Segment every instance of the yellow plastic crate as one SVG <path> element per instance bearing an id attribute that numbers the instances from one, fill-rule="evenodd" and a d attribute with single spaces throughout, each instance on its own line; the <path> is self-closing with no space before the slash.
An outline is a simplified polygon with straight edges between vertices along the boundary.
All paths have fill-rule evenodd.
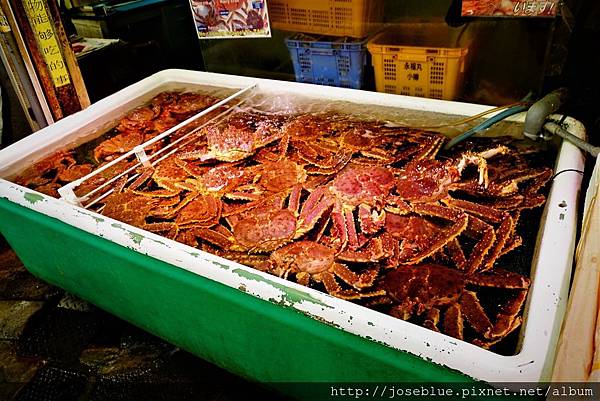
<path id="1" fill-rule="evenodd" d="M 371 31 L 381 25 L 383 13 L 383 0 L 269 0 L 268 5 L 272 26 L 278 29 L 301 32 L 337 36 L 364 37 Z"/>
<path id="2" fill-rule="evenodd" d="M 407 29 L 383 32 L 375 36 L 367 45 L 368 49 L 372 56 L 372 64 L 375 72 L 376 90 L 380 92 L 448 100 L 453 100 L 460 95 L 464 81 L 465 67 L 468 51 L 468 47 L 451 47 L 446 44 L 451 42 L 456 33 L 444 27 L 435 29 L 418 27 L 411 31 Z M 429 42 L 429 46 L 422 45 Z"/>

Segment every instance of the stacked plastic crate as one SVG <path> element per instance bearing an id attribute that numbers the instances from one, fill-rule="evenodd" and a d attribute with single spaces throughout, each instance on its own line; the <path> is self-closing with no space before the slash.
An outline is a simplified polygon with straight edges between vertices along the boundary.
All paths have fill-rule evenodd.
<path id="1" fill-rule="evenodd" d="M 381 23 L 383 11 L 383 0 L 271 0 L 268 5 L 273 27 L 284 30 L 302 32 L 286 39 L 294 67 L 297 82 L 301 82 L 352 88 L 362 88 L 366 58 L 366 35 L 378 27 Z"/>
<path id="2" fill-rule="evenodd" d="M 453 100 L 460 96 L 463 86 L 469 47 L 463 44 L 469 41 L 464 33 L 466 28 L 450 28 L 444 23 L 405 23 L 391 26 L 371 39 L 367 46 L 372 58 L 375 75 L 376 91 L 381 92 L 448 100 Z"/>

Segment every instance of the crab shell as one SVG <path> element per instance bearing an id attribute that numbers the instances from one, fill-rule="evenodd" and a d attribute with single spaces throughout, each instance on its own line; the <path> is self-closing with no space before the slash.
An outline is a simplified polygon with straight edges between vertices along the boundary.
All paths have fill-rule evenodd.
<path id="1" fill-rule="evenodd" d="M 401 199 L 409 201 L 423 203 L 435 201 L 443 198 L 447 196 L 449 186 L 459 178 L 458 171 L 448 162 L 441 162 L 437 160 L 427 159 L 423 159 L 407 164 L 403 169 L 396 182 L 396 189 Z"/>
<path id="2" fill-rule="evenodd" d="M 293 212 L 289 210 L 277 210 L 258 214 L 253 214 L 235 223 L 232 228 L 233 233 L 237 242 L 252 252 L 269 252 L 274 250 L 291 241 L 294 237 L 296 230 L 297 219 Z"/>
<path id="3" fill-rule="evenodd" d="M 334 180 L 329 190 L 337 197 L 341 199 L 344 204 L 354 207 L 363 203 L 371 205 L 382 204 L 395 184 L 395 177 L 389 169 L 383 167 L 373 166 L 369 166 L 368 168 L 351 166 L 340 173 Z"/>
<path id="4" fill-rule="evenodd" d="M 331 268 L 335 262 L 335 250 L 324 245 L 310 241 L 297 241 L 275 251 L 271 255 L 271 260 L 276 267 L 274 273 L 280 276 L 283 271 L 288 270 L 295 272 L 305 272 L 312 275 L 324 272 Z"/>
<path id="5" fill-rule="evenodd" d="M 457 301 L 465 286 L 464 276 L 460 271 L 439 265 L 423 265 L 414 267 L 408 266 L 393 270 L 386 274 L 383 283 L 383 287 L 390 298 L 401 305 L 402 309 L 411 311 L 416 308 L 416 315 L 435 306 L 443 306 Z"/>

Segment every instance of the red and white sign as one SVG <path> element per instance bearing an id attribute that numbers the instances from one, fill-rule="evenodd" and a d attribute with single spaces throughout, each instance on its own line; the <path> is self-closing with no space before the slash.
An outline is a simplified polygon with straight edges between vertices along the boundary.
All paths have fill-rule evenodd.
<path id="1" fill-rule="evenodd" d="M 266 0 L 189 0 L 197 32 L 200 39 L 230 38 L 242 38 L 269 37 L 271 36 Z"/>
<path id="2" fill-rule="evenodd" d="M 559 3 L 559 0 L 527 0 L 523 1 L 505 0 L 463 0 L 462 5 L 462 16 L 481 16 L 496 17 L 500 16 L 523 17 L 552 17 L 556 15 Z"/>

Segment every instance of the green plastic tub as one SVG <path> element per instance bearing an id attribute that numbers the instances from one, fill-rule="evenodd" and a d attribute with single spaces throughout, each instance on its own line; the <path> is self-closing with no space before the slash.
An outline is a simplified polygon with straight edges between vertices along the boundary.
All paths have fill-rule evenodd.
<path id="1" fill-rule="evenodd" d="M 490 108 L 485 106 L 406 97 L 311 85 L 178 70 L 168 70 L 154 75 L 38 132 L 0 152 L 0 208 L 0 231 L 33 274 L 90 302 L 225 369 L 252 380 L 270 383 L 309 382 L 468 382 L 512 383 L 548 381 L 565 306 L 575 240 L 577 211 L 576 206 L 581 176 L 573 171 L 583 169 L 583 155 L 568 142 L 561 145 L 555 170 L 564 171 L 555 178 L 548 199 L 532 265 L 533 280 L 517 355 L 502 356 L 470 344 L 212 255 L 103 216 L 62 200 L 52 198 L 10 182 L 10 178 L 26 166 L 68 144 L 81 143 L 111 124 L 126 112 L 163 90 L 203 85 L 234 90 L 251 86 L 260 93 L 284 93 L 400 108 L 417 112 L 434 112 L 460 116 L 476 114 Z M 301 397 L 307 396 L 297 387 L 287 385 L 279 388 Z M 573 130 L 583 136 L 583 127 L 576 120 L 567 119 Z"/>

